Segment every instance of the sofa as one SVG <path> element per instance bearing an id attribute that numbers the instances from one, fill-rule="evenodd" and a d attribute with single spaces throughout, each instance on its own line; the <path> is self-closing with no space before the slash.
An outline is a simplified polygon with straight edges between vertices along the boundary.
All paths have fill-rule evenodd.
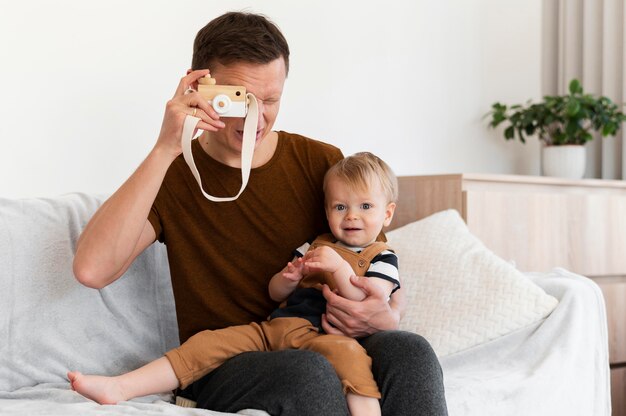
<path id="1" fill-rule="evenodd" d="M 441 360 L 450 415 L 610 415 L 608 351 L 605 313 L 601 291 L 591 280 L 559 268 L 541 273 L 521 273 L 511 264 L 499 258 L 471 234 L 456 211 L 444 211 L 388 232 L 389 243 L 399 255 L 402 283 L 409 302 L 401 329 L 418 332 L 430 341 Z M 98 195 L 74 193 L 56 197 L 0 200 L 0 415 L 216 415 L 220 412 L 179 407 L 171 403 L 172 394 L 148 396 L 115 405 L 102 406 L 71 391 L 66 375 L 69 369 L 86 373 L 113 375 L 136 368 L 178 345 L 176 317 L 165 249 L 159 242 L 147 249 L 118 281 L 100 290 L 84 287 L 75 280 L 71 268 L 77 237 L 105 197 Z M 261 410 L 243 409 L 239 414 L 264 415 Z"/>

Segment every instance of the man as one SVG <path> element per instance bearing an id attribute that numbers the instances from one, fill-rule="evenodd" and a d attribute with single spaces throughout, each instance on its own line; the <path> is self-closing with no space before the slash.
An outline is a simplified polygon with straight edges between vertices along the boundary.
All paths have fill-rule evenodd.
<path id="1" fill-rule="evenodd" d="M 263 16 L 244 13 L 228 13 L 209 22 L 196 36 L 191 70 L 181 80 L 173 98 L 167 104 L 161 131 L 153 149 L 134 173 L 98 210 L 79 239 L 74 264 L 76 279 L 89 287 L 102 288 L 119 278 L 141 252 L 157 239 L 167 245 L 181 342 L 200 331 L 264 320 L 276 306 L 267 292 L 268 281 L 292 256 L 292 248 L 327 230 L 323 203 L 322 182 L 325 171 L 343 156 L 334 146 L 289 133 L 272 131 L 289 67 L 289 48 L 280 30 Z M 359 338 L 373 360 L 373 371 L 382 394 L 382 413 L 391 415 L 446 414 L 441 369 L 432 350 L 424 338 L 397 330 L 404 301 L 401 289 L 390 300 L 365 278 L 353 277 L 353 283 L 369 294 L 361 303 L 344 299 L 326 289 L 323 293 L 329 304 L 322 323 L 325 331 Z M 190 387 L 184 394 L 199 402 L 198 406 L 231 413 L 246 408 L 261 409 L 275 415 L 347 415 L 347 408 L 336 373 L 324 358 L 307 350 L 240 354 Z M 194 156 L 207 193 L 217 196 L 235 195 L 240 186 L 240 177 L 243 118 L 221 118 L 197 92 L 187 92 L 197 86 L 197 80 L 209 74 L 220 84 L 241 85 L 256 96 L 260 110 L 249 186 L 235 202 L 207 202 L 181 155 L 180 138 L 185 117 L 191 114 L 201 119 L 197 127 L 205 131 L 193 144 Z"/>

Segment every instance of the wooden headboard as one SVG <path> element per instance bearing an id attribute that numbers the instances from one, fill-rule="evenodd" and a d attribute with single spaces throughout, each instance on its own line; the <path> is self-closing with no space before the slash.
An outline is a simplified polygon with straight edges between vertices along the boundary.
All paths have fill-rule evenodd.
<path id="1" fill-rule="evenodd" d="M 449 175 L 437 175 L 434 181 L 435 176 L 402 176 L 398 177 L 399 192 L 399 197 L 393 220 L 387 231 L 394 229 L 426 217 L 436 212 L 448 209 L 455 209 L 465 217 L 464 212 L 463 199 L 459 189 L 462 177 L 459 173 Z"/>

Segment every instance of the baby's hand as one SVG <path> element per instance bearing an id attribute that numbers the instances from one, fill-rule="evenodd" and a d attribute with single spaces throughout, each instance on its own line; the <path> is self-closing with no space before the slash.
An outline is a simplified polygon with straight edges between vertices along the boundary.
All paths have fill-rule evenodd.
<path id="1" fill-rule="evenodd" d="M 289 262 L 287 266 L 287 270 L 283 274 L 284 277 L 289 280 L 295 282 L 299 282 L 304 276 L 304 263 L 303 258 L 299 258 L 293 262 Z"/>
<path id="2" fill-rule="evenodd" d="M 312 271 L 317 271 L 336 272 L 342 265 L 344 261 L 336 251 L 330 247 L 326 246 L 321 246 L 307 252 L 304 257 L 305 269 Z"/>

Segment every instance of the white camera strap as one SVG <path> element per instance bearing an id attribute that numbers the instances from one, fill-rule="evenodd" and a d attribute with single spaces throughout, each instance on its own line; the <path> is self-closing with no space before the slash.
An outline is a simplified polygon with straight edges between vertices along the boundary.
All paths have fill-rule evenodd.
<path id="1" fill-rule="evenodd" d="M 246 188 L 249 179 L 256 139 L 258 120 L 258 107 L 256 97 L 249 92 L 246 96 L 249 101 L 247 114 L 244 123 L 243 138 L 241 156 L 241 171 L 242 181 L 240 190 L 235 196 L 229 197 L 215 197 L 205 192 L 203 188 L 201 178 L 193 158 L 191 145 L 193 138 L 193 133 L 200 119 L 191 115 L 187 115 L 184 123 L 181 142 L 184 158 L 196 180 L 204 197 L 213 202 L 226 202 L 236 200 Z"/>

